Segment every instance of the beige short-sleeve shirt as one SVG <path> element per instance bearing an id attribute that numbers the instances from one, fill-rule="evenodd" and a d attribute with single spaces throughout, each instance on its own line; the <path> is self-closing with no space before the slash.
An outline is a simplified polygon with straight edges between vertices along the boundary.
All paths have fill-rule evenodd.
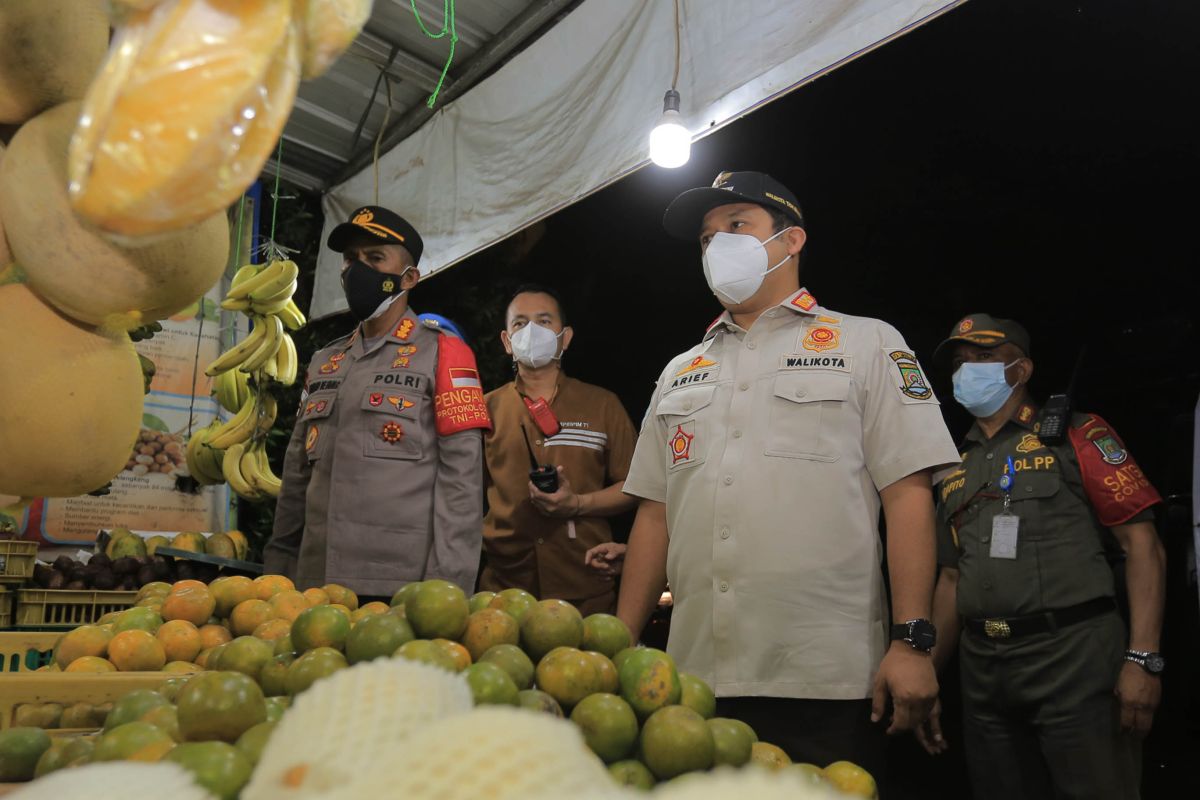
<path id="1" fill-rule="evenodd" d="M 959 462 L 958 453 L 943 421 L 938 402 L 915 357 L 897 330 L 880 321 L 825 310 L 803 289 L 743 330 L 726 313 L 712 325 L 700 345 L 672 360 L 661 375 L 645 418 L 624 492 L 666 504 L 668 534 L 667 577 L 675 600 L 668 649 L 682 669 L 708 680 L 718 695 L 840 699 L 867 698 L 886 645 L 887 604 L 881 573 L 882 549 L 878 532 L 879 490 L 912 473 Z"/>

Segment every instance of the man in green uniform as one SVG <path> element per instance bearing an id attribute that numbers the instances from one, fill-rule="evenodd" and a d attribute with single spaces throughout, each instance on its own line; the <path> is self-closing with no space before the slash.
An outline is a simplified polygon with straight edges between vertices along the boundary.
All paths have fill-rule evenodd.
<path id="1" fill-rule="evenodd" d="M 1137 798 L 1139 790 L 1140 738 L 1149 730 L 1160 695 L 1161 656 L 1157 653 L 1163 611 L 1164 555 L 1149 509 L 1161 500 L 1109 424 L 1094 414 L 1073 414 L 1063 443 L 1050 445 L 1039 439 L 1039 413 L 1026 388 L 1033 371 L 1028 332 L 1015 322 L 977 313 L 963 318 L 935 353 L 935 359 L 953 360 L 955 399 L 978 419 L 960 445 L 962 464 L 942 480 L 938 492 L 939 574 L 932 613 L 940 634 L 933 656 L 940 669 L 959 643 L 964 722 L 964 748 L 976 800 L 991 798 Z M 1114 542 L 1125 552 L 1130 614 L 1129 631 L 1117 612 L 1113 574 L 1108 558 Z M 946 748 L 936 711 L 917 737 L 934 754 Z"/>

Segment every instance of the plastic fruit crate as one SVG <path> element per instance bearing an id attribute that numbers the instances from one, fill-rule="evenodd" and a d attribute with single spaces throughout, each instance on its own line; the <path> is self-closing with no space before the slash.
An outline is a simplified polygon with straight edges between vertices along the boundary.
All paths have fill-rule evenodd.
<path id="1" fill-rule="evenodd" d="M 126 609 L 134 605 L 137 595 L 135 591 L 21 589 L 17 594 L 16 627 L 72 627 L 94 623 L 107 613 Z"/>
<path id="2" fill-rule="evenodd" d="M 20 540 L 0 540 L 0 583 L 20 583 L 32 578 L 38 547 L 36 542 Z"/>
<path id="3" fill-rule="evenodd" d="M 64 633 L 50 632 L 0 631 L 0 673 L 31 672 L 51 662 L 53 649 Z M 10 676 L 4 675 L 5 680 Z"/>
<path id="4" fill-rule="evenodd" d="M 15 710 L 22 704 L 61 703 L 64 707 L 82 702 L 97 705 L 115 701 L 132 691 L 140 689 L 158 689 L 166 680 L 177 676 L 162 672 L 132 672 L 91 675 L 85 674 L 43 673 L 9 674 L 0 679 L 0 731 L 11 727 Z M 54 734 L 77 732 L 83 729 L 54 729 Z"/>

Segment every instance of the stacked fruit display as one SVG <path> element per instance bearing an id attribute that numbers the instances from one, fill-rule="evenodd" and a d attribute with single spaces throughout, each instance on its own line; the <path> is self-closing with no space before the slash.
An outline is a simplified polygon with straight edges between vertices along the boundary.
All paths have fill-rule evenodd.
<path id="1" fill-rule="evenodd" d="M 268 390 L 271 382 L 286 386 L 295 383 L 298 369 L 297 349 L 287 329 L 295 331 L 305 324 L 305 317 L 292 300 L 299 272 L 294 261 L 273 261 L 266 265 L 246 265 L 237 272 L 221 307 L 246 313 L 252 322 L 251 334 L 215 359 L 205 371 L 213 378 L 214 393 L 220 405 L 234 415 L 226 422 L 215 421 L 209 427 L 194 432 L 187 443 L 186 458 L 190 474 L 203 486 L 227 481 L 236 494 L 251 501 L 278 496 L 282 483 L 269 466 L 265 439 L 277 416 L 277 402 Z"/>
<path id="2" fill-rule="evenodd" d="M 627 628 L 616 618 L 602 613 L 583 617 L 568 602 L 538 599 L 517 588 L 467 597 L 457 586 L 437 579 L 401 587 L 390 603 L 359 604 L 355 593 L 335 583 L 299 592 L 286 577 L 268 575 L 257 578 L 225 577 L 206 585 L 193 581 L 143 586 L 137 606 L 64 635 L 46 672 L 103 672 L 160 670 L 170 673 L 200 673 L 169 678 L 160 692 L 139 692 L 117 701 L 94 747 L 109 758 L 157 760 L 178 752 L 176 743 L 222 741 L 228 768 L 210 790 L 231 797 L 249 780 L 245 798 L 283 796 L 338 760 L 380 745 L 368 741 L 375 732 L 366 718 L 314 719 L 303 698 L 365 666 L 415 662 L 455 678 L 475 706 L 508 706 L 563 719 L 607 770 L 616 785 L 643 788 L 693 772 L 748 766 L 781 771 L 808 786 L 864 787 L 866 797 L 875 791 L 869 775 L 852 764 L 792 765 L 780 747 L 759 740 L 748 724 L 715 716 L 714 694 L 704 680 L 678 671 L 668 653 L 632 645 Z M 256 756 L 276 719 L 297 698 L 296 714 L 307 714 L 302 729 L 266 771 L 255 772 L 228 754 L 250 735 Z M 319 714 L 368 714 L 354 703 L 380 706 L 378 692 L 341 698 Z M 66 765 L 66 752 L 44 755 L 38 775 Z M 40 709 L 36 704 L 23 712 L 26 720 L 63 715 L 63 708 Z M 404 708 L 388 705 L 390 732 Z M 488 734 L 506 741 L 513 731 L 496 729 Z M 399 778 L 389 773 L 376 777 L 382 786 Z M 345 750 L 337 759 L 328 749 L 335 746 Z M 90 760 L 73 753 L 75 765 Z"/>
<path id="3" fill-rule="evenodd" d="M 0 495 L 72 497 L 99 489 L 121 471 L 140 429 L 145 377 L 127 332 L 169 317 L 192 305 L 220 279 L 230 255 L 228 210 L 259 175 L 288 118 L 300 79 L 319 76 L 347 48 L 369 17 L 372 0 L 261 0 L 255 3 L 220 0 L 3 0 L 0 4 L 0 341 L 21 343 L 0 348 L 0 372 L 20 379 L 0 382 Z M 268 493 L 273 482 L 258 458 L 230 458 L 230 473 L 241 475 L 241 487 L 255 494 Z M 262 340 L 280 341 L 279 330 L 268 322 Z"/>

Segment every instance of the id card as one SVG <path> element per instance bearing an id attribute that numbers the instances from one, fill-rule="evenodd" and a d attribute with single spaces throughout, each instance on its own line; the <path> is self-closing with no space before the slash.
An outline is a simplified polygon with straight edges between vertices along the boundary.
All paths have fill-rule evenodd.
<path id="1" fill-rule="evenodd" d="M 993 558 L 1016 559 L 1018 539 L 1019 517 L 1010 513 L 1000 513 L 993 517 L 990 550 L 989 556 Z"/>

